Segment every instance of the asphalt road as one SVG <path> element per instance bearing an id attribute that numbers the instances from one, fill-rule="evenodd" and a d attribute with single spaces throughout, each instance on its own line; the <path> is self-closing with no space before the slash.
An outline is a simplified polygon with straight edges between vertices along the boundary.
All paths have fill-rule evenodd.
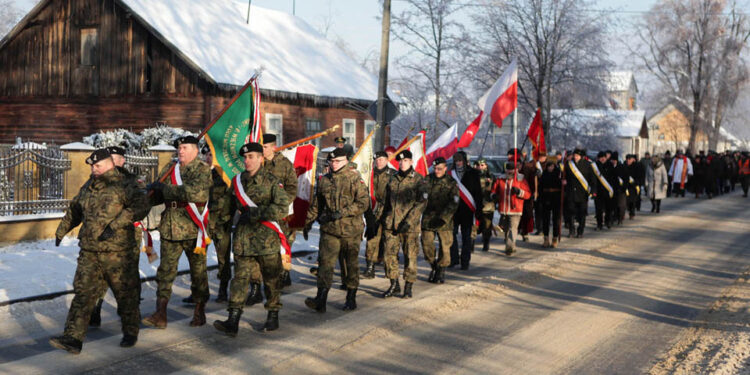
<path id="1" fill-rule="evenodd" d="M 591 215 L 585 239 L 565 239 L 558 250 L 542 250 L 540 237 L 532 237 L 512 259 L 502 255 L 503 240 L 495 239 L 488 254 L 476 248 L 469 271 L 449 270 L 446 284 L 437 286 L 426 282 L 427 265 L 420 259 L 420 280 L 415 285 L 413 300 L 379 298 L 388 283 L 379 271 L 375 280 L 363 280 L 355 312 L 342 312 L 345 292 L 332 289 L 326 314 L 313 313 L 304 306 L 304 298 L 315 295 L 314 278 L 305 272 L 315 255 L 297 260 L 294 285 L 282 296 L 281 330 L 270 333 L 259 332 L 266 315 L 260 305 L 245 310 L 237 339 L 226 338 L 210 325 L 213 320 L 226 318 L 225 306 L 210 302 L 206 327 L 189 328 L 191 308 L 179 305 L 181 298 L 188 295 L 187 277 L 179 278 L 170 307 L 170 322 L 167 330 L 142 329 L 137 346 L 131 349 L 119 349 L 119 323 L 109 295 L 102 328 L 91 330 L 80 355 L 74 356 L 47 346 L 47 337 L 61 332 L 70 296 L 40 302 L 17 304 L 0 309 L 0 372 L 14 373 L 234 373 L 343 373 L 428 373 L 557 374 L 643 373 L 648 371 L 715 300 L 750 264 L 750 200 L 734 194 L 710 200 L 670 199 L 663 201 L 661 215 L 642 212 L 635 219 L 609 231 L 591 232 Z M 151 313 L 154 303 L 154 283 L 146 283 L 142 313 Z M 217 287 L 212 276 L 212 292 Z"/>

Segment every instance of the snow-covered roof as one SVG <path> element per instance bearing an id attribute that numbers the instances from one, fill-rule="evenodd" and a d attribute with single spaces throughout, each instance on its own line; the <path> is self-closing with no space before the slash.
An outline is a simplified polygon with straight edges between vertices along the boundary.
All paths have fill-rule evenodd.
<path id="1" fill-rule="evenodd" d="M 552 109 L 551 114 L 552 118 L 560 120 L 569 126 L 572 126 L 578 129 L 587 129 L 587 125 L 605 122 L 612 124 L 618 137 L 630 138 L 639 137 L 642 129 L 646 111 L 638 110 L 591 109 Z"/>
<path id="2" fill-rule="evenodd" d="M 625 91 L 629 90 L 631 83 L 634 79 L 634 75 L 632 71 L 613 71 L 607 76 L 606 81 L 607 88 L 609 92 Z"/>
<path id="3" fill-rule="evenodd" d="M 355 99 L 373 101 L 377 99 L 378 78 L 356 63 L 339 48 L 301 19 L 285 13 L 256 6 L 251 7 L 249 25 L 246 21 L 248 1 L 243 0 L 119 0 L 139 18 L 171 44 L 216 83 L 243 86 L 257 69 L 263 69 L 258 85 L 263 89 L 328 97 Z M 402 102 L 398 96 L 389 91 L 389 97 L 396 102 Z"/>

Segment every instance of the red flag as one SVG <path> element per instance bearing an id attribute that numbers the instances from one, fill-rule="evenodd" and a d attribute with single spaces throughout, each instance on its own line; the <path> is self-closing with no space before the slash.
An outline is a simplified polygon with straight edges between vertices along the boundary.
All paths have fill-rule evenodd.
<path id="1" fill-rule="evenodd" d="M 545 142 L 543 129 L 542 124 L 541 109 L 539 107 L 536 112 L 535 116 L 529 128 L 527 135 L 528 139 L 531 141 L 533 148 L 532 152 L 532 156 L 535 161 L 539 159 L 540 152 L 546 153 L 546 146 Z"/>
<path id="2" fill-rule="evenodd" d="M 481 119 L 484 113 L 482 110 L 479 114 L 466 129 L 463 133 L 458 143 L 457 148 L 465 148 L 470 145 L 479 129 Z"/>
<path id="3" fill-rule="evenodd" d="M 501 127 L 503 119 L 512 113 L 517 107 L 517 78 L 518 74 L 517 61 L 514 59 L 502 75 L 484 95 L 478 100 L 478 105 L 484 113 L 483 117 L 489 114 L 491 120 L 496 126 Z"/>
<path id="4" fill-rule="evenodd" d="M 318 148 L 311 144 L 306 144 L 282 151 L 282 155 L 292 162 L 298 179 L 298 185 L 297 194 L 290 208 L 290 216 L 287 220 L 291 228 L 300 228 L 304 227 L 306 215 L 313 195 L 314 187 Z"/>

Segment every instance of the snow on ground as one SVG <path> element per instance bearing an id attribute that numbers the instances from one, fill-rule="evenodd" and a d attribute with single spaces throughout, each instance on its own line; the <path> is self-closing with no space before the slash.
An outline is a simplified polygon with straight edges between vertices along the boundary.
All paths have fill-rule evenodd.
<path id="1" fill-rule="evenodd" d="M 54 239 L 35 241 L 28 241 L 0 247 L 0 305 L 15 300 L 52 293 L 71 291 L 79 252 L 78 239 L 70 237 L 65 237 L 59 247 L 55 247 Z M 307 242 L 302 238 L 302 233 L 298 234 L 292 248 L 292 252 L 317 251 L 318 237 L 317 227 L 313 227 Z M 159 264 L 158 260 L 153 263 L 149 264 L 146 255 L 142 254 L 139 265 L 141 277 L 146 278 L 155 276 Z M 210 245 L 207 253 L 208 257 L 207 262 L 208 266 L 217 265 L 217 259 L 214 246 Z M 187 258 L 183 255 L 180 259 L 178 271 L 189 270 Z M 159 253 L 160 244 L 158 231 L 153 231 L 154 250 Z"/>

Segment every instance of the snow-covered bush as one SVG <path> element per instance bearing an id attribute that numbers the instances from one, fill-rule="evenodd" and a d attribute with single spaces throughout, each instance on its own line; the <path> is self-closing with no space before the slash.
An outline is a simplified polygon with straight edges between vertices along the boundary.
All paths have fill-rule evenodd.
<path id="1" fill-rule="evenodd" d="M 174 128 L 163 125 L 157 125 L 156 127 L 144 129 L 141 134 L 142 138 L 142 147 L 146 149 L 153 146 L 160 145 L 172 145 L 173 141 L 177 138 L 188 135 L 198 135 L 180 128 Z"/>
<path id="2" fill-rule="evenodd" d="M 83 138 L 83 142 L 97 148 L 112 146 L 119 146 L 123 147 L 127 150 L 139 150 L 142 146 L 142 136 L 123 129 L 117 129 L 112 131 L 102 131 Z"/>

